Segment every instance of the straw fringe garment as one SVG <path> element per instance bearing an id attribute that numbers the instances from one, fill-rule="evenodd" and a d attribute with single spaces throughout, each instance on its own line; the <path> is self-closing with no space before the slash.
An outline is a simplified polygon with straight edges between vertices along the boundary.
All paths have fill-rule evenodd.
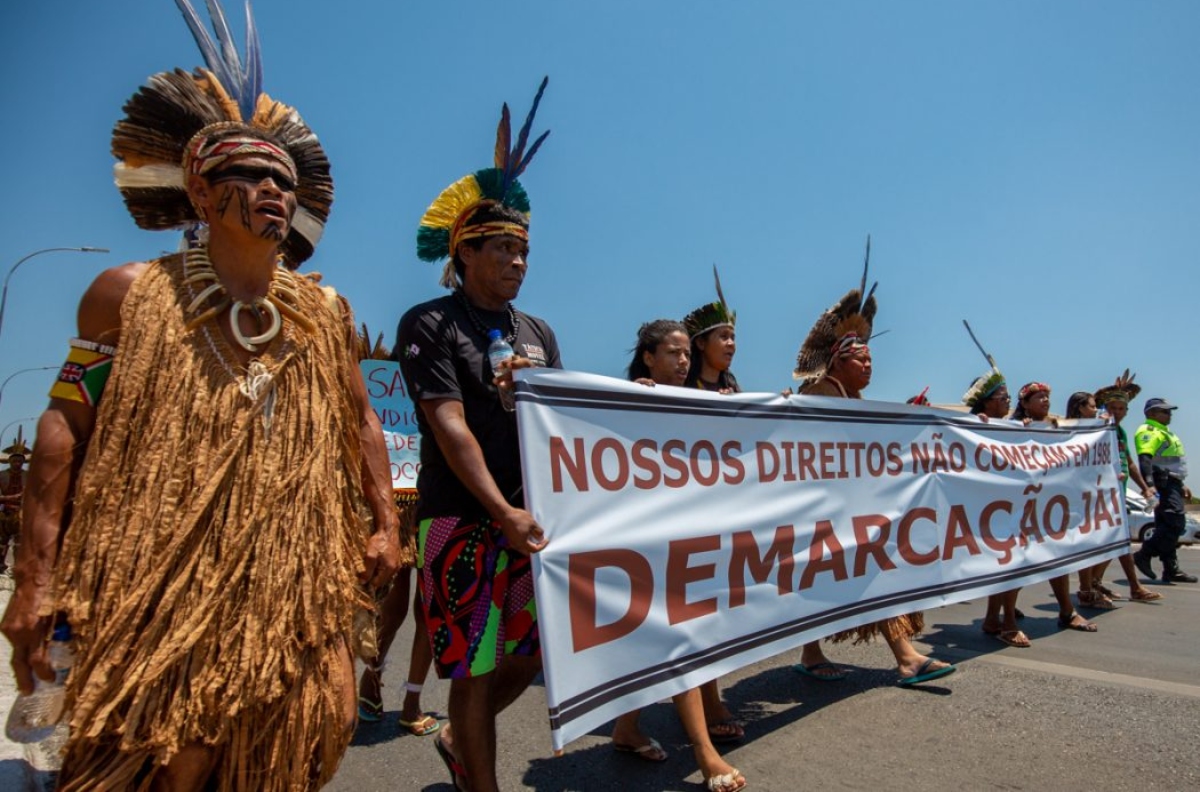
<path id="1" fill-rule="evenodd" d="M 855 645 L 869 642 L 878 635 L 884 636 L 886 640 L 910 639 L 920 634 L 924 628 L 923 612 L 919 611 L 913 613 L 879 621 L 836 633 L 828 639 L 837 644 L 851 639 Z M 806 395 L 813 395 L 839 397 L 846 397 L 846 393 L 825 375 L 799 389 L 799 393 Z"/>
<path id="2" fill-rule="evenodd" d="M 370 526 L 361 487 L 359 406 L 348 385 L 353 358 L 353 327 L 336 314 L 346 309 L 308 279 L 279 270 L 278 276 L 295 282 L 298 311 L 316 325 L 311 334 L 289 322 L 258 358 L 274 376 L 272 387 L 252 401 L 226 362 L 236 360 L 211 321 L 187 331 L 183 312 L 188 300 L 180 256 L 155 261 L 133 284 L 122 306 L 121 340 L 79 481 L 54 583 L 57 603 L 75 630 L 78 656 L 68 682 L 68 706 L 73 706 L 60 790 L 146 788 L 146 769 L 194 742 L 217 747 L 216 789 L 311 790 L 331 778 L 348 743 L 342 657 L 369 624 L 370 601 L 356 579 Z M 271 768 L 268 775 L 250 778 L 248 768 Z M 269 433 L 263 422 L 264 407 L 273 414 Z"/>

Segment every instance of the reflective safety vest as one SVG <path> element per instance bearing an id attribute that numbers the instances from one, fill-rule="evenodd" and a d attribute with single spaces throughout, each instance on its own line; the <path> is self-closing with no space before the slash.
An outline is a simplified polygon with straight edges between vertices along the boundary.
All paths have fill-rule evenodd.
<path id="1" fill-rule="evenodd" d="M 1138 428 L 1135 437 L 1136 452 L 1138 456 L 1147 455 L 1151 457 L 1151 463 L 1155 472 L 1165 473 L 1171 477 L 1181 480 L 1187 477 L 1187 465 L 1184 447 L 1179 438 L 1164 425 L 1148 418 L 1145 423 Z"/>

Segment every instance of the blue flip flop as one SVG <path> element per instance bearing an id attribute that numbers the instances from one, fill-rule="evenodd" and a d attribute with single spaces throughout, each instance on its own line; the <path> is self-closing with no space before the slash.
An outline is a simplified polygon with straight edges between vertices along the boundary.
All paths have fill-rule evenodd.
<path id="1" fill-rule="evenodd" d="M 847 676 L 847 672 L 830 662 L 822 662 L 809 666 L 807 666 L 802 663 L 798 664 L 792 666 L 793 670 L 802 675 L 825 682 L 832 682 L 844 680 Z M 815 672 L 823 669 L 834 669 L 836 673 L 830 674 L 820 674 Z"/>
<path id="2" fill-rule="evenodd" d="M 957 670 L 955 664 L 950 664 L 940 668 L 929 670 L 935 660 L 934 658 L 929 658 L 918 668 L 917 673 L 910 677 L 901 677 L 897 683 L 901 686 L 909 686 L 918 684 L 949 675 L 953 673 Z"/>

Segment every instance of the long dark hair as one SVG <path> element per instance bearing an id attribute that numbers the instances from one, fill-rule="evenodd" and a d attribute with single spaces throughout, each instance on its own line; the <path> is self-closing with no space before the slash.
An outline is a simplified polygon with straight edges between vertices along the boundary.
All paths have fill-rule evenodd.
<path id="1" fill-rule="evenodd" d="M 682 333 L 686 337 L 686 330 L 681 322 L 669 319 L 658 319 L 644 324 L 639 328 L 637 343 L 633 350 L 633 356 L 627 368 L 628 379 L 632 381 L 639 379 L 652 379 L 650 371 L 643 358 L 645 352 L 655 353 L 659 344 L 664 342 L 669 335 L 676 332 Z"/>
<path id="2" fill-rule="evenodd" d="M 1069 397 L 1066 410 L 1066 418 L 1073 419 L 1083 418 L 1080 413 L 1082 408 L 1093 395 L 1088 392 L 1075 392 Z"/>

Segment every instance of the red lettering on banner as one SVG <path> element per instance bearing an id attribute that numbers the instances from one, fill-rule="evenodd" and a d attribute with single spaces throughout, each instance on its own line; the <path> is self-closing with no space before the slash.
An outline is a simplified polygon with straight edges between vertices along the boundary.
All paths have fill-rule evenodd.
<path id="1" fill-rule="evenodd" d="M 1095 530 L 1101 530 L 1103 522 L 1111 527 L 1115 525 L 1113 515 L 1108 508 L 1102 491 L 1097 491 L 1095 501 L 1095 511 L 1094 524 Z"/>
<path id="2" fill-rule="evenodd" d="M 816 451 L 812 443 L 808 442 L 801 442 L 796 444 L 798 457 L 797 461 L 800 472 L 799 475 L 801 479 L 806 480 L 819 478 L 814 463 L 816 456 Z"/>
<path id="3" fill-rule="evenodd" d="M 715 535 L 669 542 L 666 584 L 666 595 L 668 622 L 673 625 L 717 612 L 717 599 L 711 598 L 689 603 L 687 599 L 687 586 L 692 583 L 715 578 L 716 563 L 690 565 L 690 555 L 719 550 L 721 545 L 721 536 Z"/>
<path id="4" fill-rule="evenodd" d="M 707 440 L 700 440 L 692 446 L 689 456 L 689 460 L 691 473 L 696 482 L 702 486 L 711 486 L 715 484 L 720 476 L 720 464 L 715 446 Z M 707 466 L 703 463 L 702 456 L 707 458 Z"/>
<path id="5" fill-rule="evenodd" d="M 686 446 L 683 440 L 668 440 L 663 446 L 663 460 L 666 466 L 679 474 L 675 479 L 664 476 L 664 485 L 673 488 L 680 488 L 686 486 L 688 479 L 688 466 L 686 461 L 677 457 L 675 453 L 685 451 Z"/>
<path id="6" fill-rule="evenodd" d="M 646 452 L 657 452 L 658 447 L 656 442 L 646 439 L 640 439 L 635 442 L 632 449 L 633 463 L 634 467 L 649 474 L 648 478 L 634 477 L 634 484 L 635 488 L 650 490 L 658 486 L 662 478 L 661 472 L 657 464 Z"/>
<path id="7" fill-rule="evenodd" d="M 883 515 L 874 514 L 870 515 L 855 516 L 852 520 L 857 548 L 855 555 L 853 576 L 858 577 L 865 575 L 868 558 L 873 558 L 880 571 L 888 571 L 896 568 L 895 563 L 888 557 L 885 547 L 890 536 L 891 521 Z M 872 540 L 869 533 L 872 528 L 880 529 L 876 539 Z"/>
<path id="8" fill-rule="evenodd" d="M 816 522 L 813 539 L 809 548 L 809 560 L 801 576 L 799 591 L 814 586 L 816 573 L 827 571 L 832 571 L 836 581 L 846 580 L 848 576 L 845 561 L 845 552 L 834 531 L 832 522 L 827 519 Z M 825 559 L 826 550 L 829 554 L 829 559 Z"/>
<path id="9" fill-rule="evenodd" d="M 588 485 L 583 438 L 575 438 L 573 442 L 574 450 L 574 457 L 568 452 L 563 438 L 556 436 L 550 436 L 549 443 L 552 491 L 558 493 L 563 491 L 562 467 L 564 467 L 576 491 L 581 492 L 588 492 Z"/>
<path id="10" fill-rule="evenodd" d="M 901 519 L 898 527 L 897 540 L 898 552 L 903 559 L 914 566 L 918 566 L 936 562 L 939 556 L 937 546 L 924 553 L 918 553 L 911 544 L 911 533 L 913 525 L 916 521 L 924 519 L 936 523 L 937 515 L 935 510 L 925 507 L 917 507 L 907 512 Z"/>
<path id="11" fill-rule="evenodd" d="M 614 438 L 602 438 L 595 443 L 592 450 L 591 461 L 593 476 L 602 489 L 612 492 L 624 489 L 629 477 L 629 464 L 623 444 Z M 609 476 L 605 466 L 605 451 L 611 451 L 616 452 L 609 456 L 615 459 L 616 469 L 614 476 Z"/>
<path id="12" fill-rule="evenodd" d="M 778 477 L 780 466 L 780 457 L 773 444 L 767 442 L 759 441 L 755 445 L 758 474 L 758 481 L 762 483 L 770 483 Z"/>
<path id="13" fill-rule="evenodd" d="M 721 457 L 724 464 L 733 472 L 726 472 L 723 477 L 726 484 L 735 485 L 742 483 L 745 478 L 745 468 L 740 458 L 741 444 L 735 441 L 728 441 L 721 446 Z"/>
<path id="14" fill-rule="evenodd" d="M 632 632 L 644 621 L 651 608 L 654 586 L 653 575 L 649 561 L 639 553 L 626 549 L 611 549 L 572 554 L 568 561 L 569 607 L 573 649 L 577 653 L 620 638 Z M 596 625 L 596 571 L 602 568 L 617 568 L 626 575 L 630 584 L 630 599 L 624 614 L 617 620 L 605 625 Z"/>
<path id="15" fill-rule="evenodd" d="M 951 560 L 955 549 L 959 547 L 966 547 L 970 555 L 978 555 L 982 552 L 977 543 L 964 507 L 960 504 L 955 504 L 950 507 L 949 514 L 949 520 L 946 533 L 946 540 L 943 548 L 942 559 L 946 561 Z"/>
<path id="16" fill-rule="evenodd" d="M 985 545 L 990 549 L 1002 555 L 997 562 L 1002 566 L 1011 562 L 1013 558 L 1012 549 L 1016 543 L 1015 537 L 1010 536 L 1002 540 L 996 539 L 991 529 L 991 520 L 996 512 L 1002 512 L 1011 516 L 1013 509 L 1013 503 L 1006 501 L 994 501 L 987 504 L 980 513 L 980 532 Z"/>
<path id="17" fill-rule="evenodd" d="M 1042 519 L 1042 526 L 1046 534 L 1057 541 L 1065 538 L 1068 532 L 1070 516 L 1070 508 L 1066 497 L 1060 494 L 1050 498 L 1043 510 Z M 1054 511 L 1059 511 L 1060 515 L 1056 521 Z"/>
<path id="18" fill-rule="evenodd" d="M 746 597 L 745 574 L 748 570 L 755 583 L 766 583 L 773 569 L 778 568 L 777 589 L 781 596 L 792 591 L 794 571 L 794 528 L 791 524 L 776 527 L 772 542 L 765 555 L 760 555 L 753 531 L 736 531 L 732 537 L 732 551 L 729 570 L 729 608 L 745 605 Z"/>

